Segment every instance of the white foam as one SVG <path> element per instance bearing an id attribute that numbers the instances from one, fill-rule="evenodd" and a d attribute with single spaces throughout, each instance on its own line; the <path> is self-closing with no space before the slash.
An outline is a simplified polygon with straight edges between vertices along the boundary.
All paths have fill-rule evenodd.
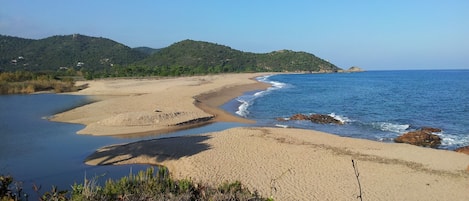
<path id="1" fill-rule="evenodd" d="M 410 125 L 408 124 L 395 124 L 387 122 L 373 122 L 372 125 L 373 127 L 383 131 L 387 131 L 397 133 L 402 133 L 410 127 Z"/>
<path id="2" fill-rule="evenodd" d="M 267 91 L 258 91 L 260 92 L 256 92 L 253 96 L 261 96 Z"/>
<path id="3" fill-rule="evenodd" d="M 241 104 L 238 108 L 238 109 L 235 113 L 243 117 L 247 117 L 249 113 L 248 109 L 251 104 L 252 106 L 252 102 L 256 99 L 263 96 L 272 91 L 284 88 L 288 85 L 285 83 L 273 81 L 270 81 L 267 79 L 273 75 L 267 75 L 260 77 L 256 78 L 258 81 L 271 84 L 272 86 L 270 87 L 266 90 L 257 92 L 252 95 L 244 95 L 237 98 L 236 100 L 240 102 Z"/>
<path id="4" fill-rule="evenodd" d="M 285 128 L 289 128 L 289 126 L 288 125 L 276 124 L 275 125 L 276 127 Z"/>
<path id="5" fill-rule="evenodd" d="M 352 120 L 351 120 L 347 117 L 340 115 L 338 115 L 334 113 L 330 113 L 329 116 L 332 117 L 337 120 L 344 124 L 348 122 L 352 122 Z"/>
<path id="6" fill-rule="evenodd" d="M 285 83 L 278 82 L 274 81 L 271 81 L 267 83 L 273 84 L 272 85 L 272 87 L 278 89 L 283 88 L 288 85 Z"/>
<path id="7" fill-rule="evenodd" d="M 249 111 L 247 110 L 250 104 L 249 101 L 245 101 L 241 99 L 237 99 L 237 100 L 242 103 L 241 104 L 238 108 L 238 109 L 235 113 L 239 115 L 239 116 L 246 117 L 249 113 Z"/>
<path id="8" fill-rule="evenodd" d="M 256 78 L 256 80 L 257 80 L 261 82 L 267 82 L 268 78 L 272 76 L 273 75 L 264 75 L 266 76 L 261 76 Z"/>
<path id="9" fill-rule="evenodd" d="M 273 76 L 271 75 L 267 75 L 265 76 L 259 77 L 256 79 L 260 82 L 262 82 L 267 83 L 273 85 L 267 89 L 267 91 L 272 90 L 274 90 L 284 88 L 287 86 L 288 86 L 288 84 L 276 81 L 273 81 L 269 80 L 269 77 Z"/>
<path id="10" fill-rule="evenodd" d="M 440 132 L 436 133 L 432 133 L 438 135 L 442 140 L 441 142 L 443 146 L 454 146 L 458 147 L 461 146 L 465 146 L 469 144 L 469 136 L 449 134 L 447 134 L 444 132 Z"/>

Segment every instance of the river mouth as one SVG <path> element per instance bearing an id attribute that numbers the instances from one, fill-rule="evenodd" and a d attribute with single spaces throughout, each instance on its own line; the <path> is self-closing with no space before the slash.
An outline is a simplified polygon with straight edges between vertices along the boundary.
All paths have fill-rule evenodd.
<path id="1" fill-rule="evenodd" d="M 12 95 L 0 96 L 0 141 L 2 145 L 0 149 L 0 174 L 13 176 L 14 180 L 20 182 L 24 193 L 28 194 L 32 200 L 39 194 L 32 190 L 33 185 L 41 186 L 40 194 L 51 190 L 51 186 L 56 186 L 60 189 L 68 189 L 75 183 L 83 183 L 85 178 L 91 178 L 98 177 L 101 182 L 110 178 L 115 179 L 146 169 L 151 166 L 141 164 L 113 166 L 91 166 L 84 164 L 84 160 L 98 148 L 113 144 L 129 143 L 144 140 L 199 134 L 224 130 L 233 127 L 243 126 L 247 124 L 224 122 L 216 122 L 197 127 L 164 134 L 150 134 L 142 136 L 134 136 L 120 137 L 79 135 L 75 133 L 85 127 L 83 125 L 48 121 L 49 117 L 57 113 L 87 104 L 93 101 L 84 96 L 57 94 L 36 94 L 32 95 Z"/>

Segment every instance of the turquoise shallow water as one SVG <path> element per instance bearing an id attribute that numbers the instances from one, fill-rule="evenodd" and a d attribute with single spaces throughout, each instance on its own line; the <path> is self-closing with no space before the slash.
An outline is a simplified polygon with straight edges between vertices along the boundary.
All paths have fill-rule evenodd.
<path id="1" fill-rule="evenodd" d="M 257 78 L 261 81 L 270 83 L 274 86 L 266 91 L 245 94 L 237 99 L 242 104 L 232 112 L 251 119 L 257 120 L 260 125 L 271 126 L 294 127 L 319 130 L 345 136 L 390 142 L 400 134 L 426 126 L 441 128 L 444 132 L 438 133 L 443 139 L 442 149 L 453 149 L 460 146 L 469 145 L 469 70 L 418 70 L 414 71 L 373 71 L 358 73 L 324 74 L 284 74 Z M 296 121 L 280 122 L 275 119 L 279 117 L 285 118 L 297 113 L 310 114 L 316 113 L 329 115 L 344 122 L 344 126 L 315 124 L 308 121 Z"/>

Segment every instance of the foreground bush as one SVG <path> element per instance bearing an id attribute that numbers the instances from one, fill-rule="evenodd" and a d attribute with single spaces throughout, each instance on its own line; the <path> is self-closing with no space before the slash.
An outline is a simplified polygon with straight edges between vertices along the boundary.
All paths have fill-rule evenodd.
<path id="1" fill-rule="evenodd" d="M 228 183 L 224 183 L 217 188 L 197 183 L 187 179 L 179 180 L 175 180 L 170 177 L 167 169 L 162 167 L 155 173 L 153 168 L 149 168 L 145 171 L 141 171 L 136 174 L 131 174 L 116 180 L 108 179 L 103 186 L 99 185 L 96 177 L 92 179 L 85 179 L 84 184 L 73 184 L 71 191 L 61 191 L 53 187 L 51 191 L 43 194 L 40 199 L 43 200 L 75 200 L 79 201 L 98 200 L 126 200 L 130 201 L 139 200 L 153 200 L 157 201 L 162 200 L 167 201 L 204 200 L 230 200 L 237 201 L 248 200 L 252 201 L 261 200 L 268 200 L 259 196 L 256 192 L 251 192 L 239 182 Z M 14 181 L 9 176 L 8 183 L 1 183 L 0 196 L 0 200 L 21 200 L 21 197 L 8 186 Z"/>

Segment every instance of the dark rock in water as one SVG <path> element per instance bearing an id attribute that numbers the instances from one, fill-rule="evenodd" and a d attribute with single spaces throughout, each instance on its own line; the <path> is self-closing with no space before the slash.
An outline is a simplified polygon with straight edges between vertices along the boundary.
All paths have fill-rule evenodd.
<path id="1" fill-rule="evenodd" d="M 345 124 L 343 122 L 332 117 L 328 115 L 320 114 L 314 114 L 310 116 L 309 116 L 302 114 L 295 114 L 288 119 L 291 120 L 309 120 L 314 123 L 325 124 L 334 124 L 341 125 Z M 280 121 L 284 121 L 286 120 L 282 118 L 278 118 L 275 120 Z"/>
<path id="2" fill-rule="evenodd" d="M 436 148 L 441 144 L 441 139 L 438 135 L 432 134 L 432 132 L 427 129 L 423 130 L 422 128 L 421 130 L 413 131 L 404 134 L 394 139 L 395 142 L 400 143 L 406 143 L 414 145 L 427 147 Z"/>
<path id="3" fill-rule="evenodd" d="M 292 116 L 291 115 L 290 120 L 310 120 L 310 117 L 306 115 L 302 114 L 296 114 Z"/>
<path id="4" fill-rule="evenodd" d="M 442 130 L 438 128 L 427 127 L 423 127 L 419 130 L 429 132 L 431 133 L 442 132 Z"/>
<path id="5" fill-rule="evenodd" d="M 463 147 L 461 147 L 454 150 L 457 152 L 467 154 L 469 155 L 469 146 L 465 146 Z M 468 169 L 469 171 L 469 167 L 468 165 Z"/>
<path id="6" fill-rule="evenodd" d="M 343 122 L 340 121 L 328 115 L 320 114 L 314 114 L 309 117 L 309 118 L 313 123 L 328 124 L 334 124 L 343 125 Z"/>

